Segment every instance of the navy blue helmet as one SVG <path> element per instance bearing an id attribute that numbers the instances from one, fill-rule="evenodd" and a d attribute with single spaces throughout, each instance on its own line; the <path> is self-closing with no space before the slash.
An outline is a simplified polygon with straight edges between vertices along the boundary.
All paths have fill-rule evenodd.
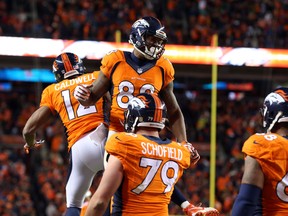
<path id="1" fill-rule="evenodd" d="M 56 58 L 53 63 L 53 65 L 52 67 L 55 78 L 56 81 L 59 82 L 70 77 L 75 75 L 79 75 L 84 74 L 86 69 L 85 68 L 82 61 L 76 54 L 67 52 L 65 53 L 63 53 L 56 57 Z"/>
<path id="2" fill-rule="evenodd" d="M 136 128 L 139 127 L 149 127 L 156 128 L 160 130 L 164 128 L 164 122 L 165 120 L 163 115 L 163 111 L 164 105 L 160 99 L 159 98 L 159 97 L 154 94 L 146 93 L 142 93 L 131 99 L 126 110 L 124 112 L 124 127 L 126 132 L 130 132 L 134 133 Z"/>
<path id="3" fill-rule="evenodd" d="M 135 49 L 139 51 L 146 59 L 151 60 L 156 60 L 160 58 L 163 54 L 165 50 L 164 48 L 166 43 L 167 43 L 167 37 L 165 32 L 164 31 L 164 27 L 159 20 L 153 17 L 149 16 L 140 19 L 134 22 L 132 26 L 129 38 L 129 43 L 133 45 Z"/>

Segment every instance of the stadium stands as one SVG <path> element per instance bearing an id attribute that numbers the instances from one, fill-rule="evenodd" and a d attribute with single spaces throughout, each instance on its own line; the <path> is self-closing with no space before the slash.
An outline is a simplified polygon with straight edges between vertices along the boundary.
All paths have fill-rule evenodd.
<path id="1" fill-rule="evenodd" d="M 219 46 L 246 47 L 288 48 L 288 28 L 287 23 L 288 5 L 287 1 L 263 1 L 213 0 L 185 1 L 181 0 L 151 1 L 132 1 L 122 0 L 92 1 L 88 0 L 76 1 L 71 0 L 49 1 L 38 1 L 12 0 L 0 0 L 0 36 L 42 37 L 46 38 L 107 41 L 115 41 L 115 34 L 116 30 L 121 30 L 121 40 L 127 42 L 130 26 L 135 19 L 144 15 L 157 15 L 165 25 L 170 44 L 209 45 L 211 41 L 211 36 L 215 33 L 219 33 Z M 45 215 L 50 216 L 61 215 L 65 210 L 64 182 L 66 176 L 68 159 L 63 128 L 60 122 L 52 119 L 38 136 L 45 139 L 48 143 L 39 151 L 34 151 L 28 156 L 22 151 L 21 132 L 26 121 L 31 114 L 37 107 L 39 99 L 35 93 L 36 85 L 31 85 L 32 92 L 0 92 L 0 192 L 0 215 L 6 216 L 35 215 Z M 253 133 L 260 132 L 260 117 L 257 111 L 259 106 L 258 99 L 231 101 L 221 97 L 218 102 L 217 131 L 216 206 L 223 216 L 228 216 L 239 188 L 242 172 L 243 159 L 241 152 L 243 141 Z M 191 99 L 180 97 L 182 92 L 175 92 L 183 111 L 187 125 L 189 142 L 208 144 L 210 140 L 210 97 Z M 203 154 L 202 158 L 197 166 L 186 172 L 178 185 L 181 189 L 193 203 L 202 203 L 209 206 L 209 159 L 207 154 Z M 173 204 L 170 204 L 170 214 L 182 214 L 181 209 Z"/>
<path id="2" fill-rule="evenodd" d="M 127 42 L 131 23 L 138 18 L 145 15 L 150 15 L 157 16 L 165 26 L 167 34 L 169 39 L 168 43 L 173 44 L 208 45 L 211 43 L 211 37 L 216 32 L 219 36 L 219 45 L 225 47 L 247 47 L 288 48 L 288 28 L 287 21 L 288 5 L 287 1 L 271 1 L 273 0 L 261 1 L 256 0 L 250 1 L 240 1 L 230 0 L 226 1 L 214 0 L 185 1 L 181 0 L 151 1 L 130 1 L 124 0 L 92 1 L 88 0 L 78 1 L 30 1 L 30 5 L 23 1 L 0 0 L 0 35 L 5 36 L 16 36 L 82 40 L 115 41 L 115 35 L 117 30 L 122 31 L 121 40 Z"/>

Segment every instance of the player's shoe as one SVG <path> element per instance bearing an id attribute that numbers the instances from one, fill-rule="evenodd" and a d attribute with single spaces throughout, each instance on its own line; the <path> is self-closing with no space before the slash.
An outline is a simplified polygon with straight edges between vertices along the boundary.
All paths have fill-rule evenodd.
<path id="1" fill-rule="evenodd" d="M 183 210 L 186 215 L 191 216 L 219 216 L 219 213 L 217 209 L 211 207 L 207 207 L 195 206 L 191 204 L 184 209 Z"/>

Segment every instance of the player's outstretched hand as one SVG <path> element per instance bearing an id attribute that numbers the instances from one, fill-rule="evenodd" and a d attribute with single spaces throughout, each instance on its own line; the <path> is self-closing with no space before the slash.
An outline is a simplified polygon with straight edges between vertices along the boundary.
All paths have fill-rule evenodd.
<path id="1" fill-rule="evenodd" d="M 207 207 L 195 206 L 191 204 L 190 205 L 186 207 L 183 211 L 185 214 L 185 215 L 192 216 L 218 216 L 220 215 L 217 209 L 216 209 L 212 207 Z"/>
<path id="2" fill-rule="evenodd" d="M 25 142 L 24 149 L 25 153 L 28 154 L 29 154 L 31 148 L 32 149 L 33 149 L 41 147 L 43 143 L 44 145 L 45 141 L 46 140 L 36 140 L 34 144 L 31 146 L 30 146 L 26 143 Z"/>
<path id="3" fill-rule="evenodd" d="M 74 97 L 81 103 L 82 103 L 88 100 L 90 96 L 91 90 L 90 92 L 90 87 L 92 87 L 92 85 L 86 85 L 80 84 L 77 86 L 76 87 L 74 91 Z"/>
<path id="4" fill-rule="evenodd" d="M 191 163 L 195 165 L 200 160 L 200 156 L 198 152 L 191 143 L 184 141 L 186 142 L 182 142 L 182 145 L 186 147 L 190 152 L 191 155 L 190 156 Z"/>

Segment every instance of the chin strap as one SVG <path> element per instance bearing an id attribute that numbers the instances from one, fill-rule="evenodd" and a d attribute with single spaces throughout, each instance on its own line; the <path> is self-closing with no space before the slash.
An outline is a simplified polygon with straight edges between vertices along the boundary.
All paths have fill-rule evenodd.
<path id="1" fill-rule="evenodd" d="M 279 111 L 274 119 L 267 130 L 267 133 L 270 133 L 275 124 L 279 119 L 280 117 L 283 113 L 280 111 Z"/>

